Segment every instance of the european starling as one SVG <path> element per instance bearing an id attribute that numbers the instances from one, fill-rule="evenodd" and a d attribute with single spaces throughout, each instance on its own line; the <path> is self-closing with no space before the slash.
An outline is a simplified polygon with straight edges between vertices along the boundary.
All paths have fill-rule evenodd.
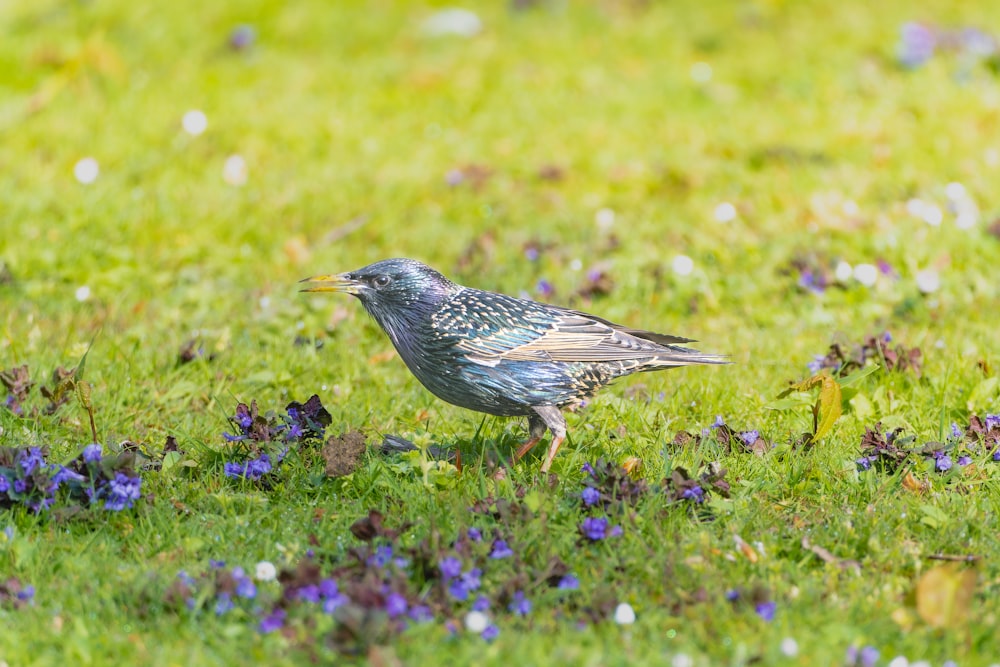
<path id="1" fill-rule="evenodd" d="M 615 379 L 632 373 L 695 364 L 726 364 L 725 357 L 703 353 L 680 345 L 692 339 L 629 328 L 579 311 L 457 285 L 432 268 L 411 259 L 387 259 L 348 273 L 305 278 L 307 292 L 342 292 L 354 295 L 390 338 L 401 358 L 421 383 L 437 397 L 460 407 L 500 416 L 528 416 L 530 438 L 517 450 L 516 457 L 521 458 L 550 430 L 554 435 L 540 470 L 546 473 L 567 432 L 561 409 L 578 403 Z"/>

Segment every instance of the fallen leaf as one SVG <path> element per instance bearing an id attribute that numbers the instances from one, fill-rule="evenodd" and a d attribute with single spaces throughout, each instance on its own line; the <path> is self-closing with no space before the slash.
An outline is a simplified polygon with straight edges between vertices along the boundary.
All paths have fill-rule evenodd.
<path id="1" fill-rule="evenodd" d="M 929 570 L 921 576 L 916 585 L 916 608 L 920 618 L 934 628 L 953 628 L 962 625 L 968 616 L 977 581 L 977 571 L 973 568 L 968 568 L 956 563 L 950 563 Z"/>

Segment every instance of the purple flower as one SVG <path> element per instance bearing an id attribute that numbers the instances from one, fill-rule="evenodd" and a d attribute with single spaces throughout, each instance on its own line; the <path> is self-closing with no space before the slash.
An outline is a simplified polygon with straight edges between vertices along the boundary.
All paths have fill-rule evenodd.
<path id="1" fill-rule="evenodd" d="M 494 624 L 489 624 L 483 631 L 480 636 L 486 641 L 490 642 L 497 638 L 499 634 L 499 628 Z"/>
<path id="2" fill-rule="evenodd" d="M 536 286 L 536 291 L 542 298 L 547 299 L 551 298 L 554 294 L 555 290 L 551 283 L 544 279 L 540 279 Z"/>
<path id="3" fill-rule="evenodd" d="M 257 480 L 262 476 L 272 471 L 272 465 L 268 456 L 266 453 L 262 453 L 259 458 L 249 460 L 246 464 L 246 470 L 245 474 L 248 479 Z"/>
<path id="4" fill-rule="evenodd" d="M 766 601 L 755 604 L 755 611 L 759 617 L 768 622 L 773 620 L 776 612 L 777 606 L 775 602 L 771 601 Z"/>
<path id="5" fill-rule="evenodd" d="M 467 532 L 467 535 L 470 540 L 478 542 L 482 540 L 482 534 L 479 529 L 474 527 L 470 527 Z"/>
<path id="6" fill-rule="evenodd" d="M 454 557 L 449 556 L 440 561 L 438 567 L 443 577 L 447 580 L 457 578 L 461 573 L 462 564 L 460 560 Z"/>
<path id="7" fill-rule="evenodd" d="M 68 481 L 83 482 L 85 481 L 85 477 L 63 466 L 59 466 L 58 470 L 52 478 L 52 482 L 54 482 L 57 487 L 61 484 Z"/>
<path id="8" fill-rule="evenodd" d="M 36 447 L 32 447 L 25 451 L 21 452 L 19 462 L 26 475 L 30 475 L 35 469 L 44 467 L 45 463 L 40 448 Z"/>
<path id="9" fill-rule="evenodd" d="M 869 470 L 874 462 L 877 460 L 877 456 L 871 455 L 873 456 L 863 456 L 855 460 L 859 471 Z"/>
<path id="10" fill-rule="evenodd" d="M 35 587 L 32 585 L 27 585 L 19 591 L 16 596 L 19 600 L 24 601 L 28 601 L 32 600 L 35 595 Z"/>
<path id="11" fill-rule="evenodd" d="M 523 591 L 518 590 L 515 593 L 511 601 L 508 606 L 508 610 L 520 616 L 525 616 L 530 613 L 532 606 L 530 599 L 526 598 Z"/>
<path id="12" fill-rule="evenodd" d="M 866 646 L 859 650 L 857 647 L 852 645 L 847 649 L 846 662 L 849 665 L 859 667 L 874 667 L 878 661 L 879 655 L 879 651 L 871 646 Z"/>
<path id="13" fill-rule="evenodd" d="M 467 599 L 472 591 L 477 590 L 481 584 L 481 578 L 482 571 L 477 568 L 473 568 L 452 581 L 449 585 L 449 592 L 456 600 L 463 601 Z"/>
<path id="14" fill-rule="evenodd" d="M 720 428 L 725 425 L 724 419 L 721 415 L 717 415 L 714 422 L 710 425 L 712 429 Z"/>
<path id="15" fill-rule="evenodd" d="M 1000 446 L 993 451 L 992 458 L 995 461 L 1000 461 Z"/>
<path id="16" fill-rule="evenodd" d="M 386 599 L 385 606 L 386 612 L 389 618 L 396 618 L 403 615 L 407 612 L 409 606 L 407 600 L 403 595 L 394 592 L 388 595 Z"/>
<path id="17" fill-rule="evenodd" d="M 749 430 L 749 431 L 740 432 L 739 436 L 746 446 L 752 446 L 760 437 L 758 430 Z"/>
<path id="18" fill-rule="evenodd" d="M 415 605 L 410 608 L 408 615 L 411 619 L 417 622 L 427 622 L 433 619 L 433 614 L 427 605 Z"/>
<path id="19" fill-rule="evenodd" d="M 299 439 L 303 436 L 304 432 L 303 428 L 300 424 L 296 423 L 290 424 L 287 432 L 285 436 L 285 440 L 292 440 Z"/>
<path id="20" fill-rule="evenodd" d="M 6 493 L 10 488 L 10 483 L 6 476 L 0 475 L 0 493 Z"/>
<path id="21" fill-rule="evenodd" d="M 557 589 L 562 590 L 578 590 L 580 586 L 579 578 L 571 574 L 567 574 L 561 578 L 557 586 Z"/>
<path id="22" fill-rule="evenodd" d="M 612 526 L 608 534 L 608 537 L 618 537 L 623 534 L 623 530 L 620 525 Z"/>
<path id="23" fill-rule="evenodd" d="M 734 602 L 740 599 L 741 595 L 740 591 L 737 589 L 728 589 L 725 594 L 726 599 L 731 602 Z"/>
<path id="24" fill-rule="evenodd" d="M 287 614 L 285 610 L 280 608 L 275 608 L 266 616 L 262 619 L 259 625 L 260 632 L 265 633 L 269 633 L 282 628 Z"/>
<path id="25" fill-rule="evenodd" d="M 957 464 L 960 466 L 965 466 L 969 465 L 972 461 L 971 457 L 967 455 L 962 455 L 957 460 Z"/>
<path id="26" fill-rule="evenodd" d="M 935 456 L 935 469 L 940 472 L 945 472 L 952 468 L 952 460 L 947 454 L 941 453 Z"/>
<path id="27" fill-rule="evenodd" d="M 964 435 L 963 431 L 961 429 L 957 423 L 953 422 L 952 421 L 950 429 L 951 437 L 953 439 L 962 439 Z"/>
<path id="28" fill-rule="evenodd" d="M 492 559 L 503 559 L 514 555 L 514 553 L 505 540 L 500 539 L 496 539 L 493 543 L 491 552 L 488 556 Z"/>
<path id="29" fill-rule="evenodd" d="M 115 475 L 115 479 L 110 481 L 105 488 L 107 489 L 107 497 L 104 508 L 113 511 L 119 511 L 126 508 L 132 508 L 135 500 L 140 498 L 141 479 L 137 477 L 130 477 L 120 472 Z"/>
<path id="30" fill-rule="evenodd" d="M 490 600 L 485 596 L 481 595 L 477 597 L 472 606 L 473 611 L 485 612 L 489 609 L 490 605 Z"/>
<path id="31" fill-rule="evenodd" d="M 15 479 L 14 484 L 14 489 L 15 493 L 21 494 L 25 493 L 28 489 L 28 485 L 26 481 L 21 479 Z"/>
<path id="32" fill-rule="evenodd" d="M 100 462 L 102 455 L 102 445 L 94 443 L 86 446 L 82 452 L 82 458 L 85 462 L 89 463 Z"/>
<path id="33" fill-rule="evenodd" d="M 189 574 L 186 571 L 182 570 L 178 572 L 177 577 L 183 584 L 187 586 L 192 587 L 196 585 L 196 580 Z"/>
<path id="34" fill-rule="evenodd" d="M 235 415 L 233 419 L 240 428 L 246 431 L 253 425 L 253 419 L 249 407 L 244 404 L 240 403 L 237 407 Z"/>
<path id="35" fill-rule="evenodd" d="M 534 262 L 538 260 L 540 255 L 538 248 L 534 246 L 530 246 L 524 249 L 524 254 L 527 260 Z"/>
<path id="36" fill-rule="evenodd" d="M 236 592 L 237 596 L 247 599 L 252 599 L 256 596 L 257 590 L 253 580 L 245 576 L 237 580 Z"/>
<path id="37" fill-rule="evenodd" d="M 592 541 L 599 541 L 603 539 L 607 536 L 608 523 L 608 519 L 604 517 L 586 517 L 580 526 L 580 530 L 584 536 Z"/>
<path id="38" fill-rule="evenodd" d="M 682 498 L 699 503 L 703 502 L 705 497 L 705 493 L 701 486 L 697 485 L 686 489 L 681 493 Z"/>
<path id="39" fill-rule="evenodd" d="M 241 478 L 245 476 L 246 470 L 246 463 L 230 462 L 226 462 L 224 465 L 224 472 L 225 476 L 235 478 Z"/>
<path id="40" fill-rule="evenodd" d="M 900 39 L 897 49 L 897 54 L 900 64 L 907 68 L 916 68 L 923 64 L 933 56 L 936 46 L 937 38 L 933 30 L 927 26 L 914 22 L 907 22 L 902 25 L 900 32 Z"/>
<path id="41" fill-rule="evenodd" d="M 393 556 L 393 550 L 391 546 L 387 545 L 383 545 L 377 547 L 373 556 L 369 557 L 369 563 L 377 567 L 382 568 L 386 567 L 392 560 Z"/>
<path id="42" fill-rule="evenodd" d="M 800 274 L 798 282 L 799 286 L 817 295 L 822 294 L 825 290 L 826 284 L 822 275 L 818 275 L 811 270 L 805 269 Z"/>
<path id="43" fill-rule="evenodd" d="M 308 584 L 299 588 L 296 592 L 296 597 L 297 599 L 312 603 L 318 603 L 321 601 L 320 594 L 320 590 L 318 586 L 314 584 Z"/>
<path id="44" fill-rule="evenodd" d="M 221 560 L 211 559 L 210 558 L 209 565 L 211 569 L 219 569 L 225 567 L 225 561 Z"/>
<path id="45" fill-rule="evenodd" d="M 987 414 L 985 417 L 984 424 L 988 432 L 989 431 L 996 427 L 1000 427 L 1000 414 Z"/>
<path id="46" fill-rule="evenodd" d="M 592 487 L 585 487 L 581 493 L 582 500 L 585 506 L 591 506 L 599 502 L 601 495 L 600 491 Z"/>
<path id="47" fill-rule="evenodd" d="M 344 594 L 339 592 L 339 588 L 335 580 L 327 578 L 321 581 L 319 585 L 319 591 L 323 599 L 322 605 L 324 613 L 332 614 L 335 610 L 349 601 L 349 598 Z"/>
<path id="48" fill-rule="evenodd" d="M 215 613 L 218 617 L 222 615 L 234 608 L 234 604 L 232 600 L 231 595 L 227 592 L 220 592 L 218 595 L 215 607 Z"/>
<path id="49" fill-rule="evenodd" d="M 595 469 L 593 467 L 589 462 L 585 462 L 582 467 L 582 472 L 583 472 L 593 477 L 596 475 Z"/>
<path id="50" fill-rule="evenodd" d="M 256 39 L 256 31 L 252 26 L 246 25 L 239 25 L 231 31 L 228 42 L 230 48 L 235 51 L 240 51 L 248 49 L 253 46 Z"/>

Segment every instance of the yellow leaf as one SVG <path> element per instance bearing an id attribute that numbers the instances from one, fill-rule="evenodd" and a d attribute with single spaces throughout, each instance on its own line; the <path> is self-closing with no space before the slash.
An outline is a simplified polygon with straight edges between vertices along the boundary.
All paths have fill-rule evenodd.
<path id="1" fill-rule="evenodd" d="M 961 625 L 967 618 L 976 586 L 977 570 L 954 563 L 950 563 L 930 570 L 922 575 L 916 585 L 916 608 L 921 619 L 934 628 L 953 628 Z"/>
<path id="2" fill-rule="evenodd" d="M 829 433 L 836 421 L 842 415 L 841 394 L 841 388 L 831 376 L 822 376 L 820 393 L 817 407 L 818 411 L 816 428 L 812 440 L 816 441 Z"/>

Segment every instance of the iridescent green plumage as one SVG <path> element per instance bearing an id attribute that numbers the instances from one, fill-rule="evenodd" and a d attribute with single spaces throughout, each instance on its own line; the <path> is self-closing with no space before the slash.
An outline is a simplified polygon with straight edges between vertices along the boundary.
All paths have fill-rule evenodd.
<path id="1" fill-rule="evenodd" d="M 391 339 L 402 359 L 424 386 L 441 399 L 469 409 L 501 416 L 528 416 L 531 437 L 517 453 L 522 457 L 543 435 L 547 426 L 554 436 L 541 469 L 546 472 L 565 435 L 566 424 L 560 409 L 580 402 L 611 381 L 628 374 L 687 365 L 726 363 L 724 358 L 681 346 L 691 339 L 628 328 L 582 312 L 457 285 L 426 265 L 409 259 L 390 259 L 344 274 L 306 279 L 314 285 L 305 291 L 336 291 L 354 294 Z"/>

